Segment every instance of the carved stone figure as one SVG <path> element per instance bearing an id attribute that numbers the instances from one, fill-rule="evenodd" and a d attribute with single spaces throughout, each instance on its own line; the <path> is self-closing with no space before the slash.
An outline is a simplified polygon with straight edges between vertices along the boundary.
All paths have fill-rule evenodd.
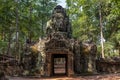
<path id="1" fill-rule="evenodd" d="M 61 8 L 63 7 L 59 5 L 55 7 L 53 11 L 51 19 L 47 22 L 46 31 L 47 34 L 50 38 L 52 34 L 53 33 L 58 32 L 62 32 L 67 34 L 65 35 L 69 38 L 71 38 L 72 30 L 71 29 L 71 25 L 69 21 L 69 18 L 66 14 L 66 12 L 64 8 Z"/>
<path id="2" fill-rule="evenodd" d="M 82 43 L 81 52 L 81 60 L 83 60 L 83 63 L 80 64 L 83 64 L 84 69 L 83 67 L 83 72 L 88 72 L 95 73 L 96 71 L 96 66 L 95 68 L 96 64 L 96 56 L 97 48 L 95 44 L 94 43 L 90 43 L 84 42 L 86 43 Z"/>

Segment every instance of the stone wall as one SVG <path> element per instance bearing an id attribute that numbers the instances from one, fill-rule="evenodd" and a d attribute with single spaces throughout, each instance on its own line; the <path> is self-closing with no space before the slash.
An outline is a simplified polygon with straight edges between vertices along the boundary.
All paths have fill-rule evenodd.
<path id="1" fill-rule="evenodd" d="M 98 73 L 119 73 L 120 71 L 120 58 L 115 58 L 117 59 L 113 58 L 115 59 L 111 58 L 113 59 L 102 59 L 96 60 L 96 68 Z"/>
<path id="2" fill-rule="evenodd" d="M 73 53 L 74 53 L 74 67 L 75 73 L 79 74 L 84 73 L 95 73 L 96 71 L 96 65 L 95 61 L 96 59 L 97 49 L 96 45 L 92 42 L 93 43 L 84 42 L 84 43 L 79 41 L 75 41 Z"/>
<path id="3" fill-rule="evenodd" d="M 22 69 L 18 62 L 15 58 L 15 57 L 10 56 L 6 55 L 0 54 L 0 72 L 4 73 L 4 75 L 10 75 L 14 76 L 15 75 L 20 75 L 20 74 L 22 71 Z"/>

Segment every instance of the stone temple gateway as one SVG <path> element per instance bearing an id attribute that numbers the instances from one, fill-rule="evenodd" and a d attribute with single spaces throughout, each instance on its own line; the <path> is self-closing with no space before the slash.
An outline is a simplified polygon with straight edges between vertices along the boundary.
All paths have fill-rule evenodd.
<path id="1" fill-rule="evenodd" d="M 95 65 L 96 53 L 97 49 L 95 44 L 92 42 L 87 43 L 89 42 L 84 43 L 79 41 L 72 38 L 72 31 L 71 24 L 64 8 L 61 8 L 63 7 L 59 5 L 55 7 L 53 11 L 50 19 L 47 23 L 46 28 L 46 32 L 47 36 L 45 38 L 38 40 L 40 41 L 32 46 L 31 47 L 33 51 L 37 51 L 38 58 L 36 62 L 37 67 L 39 70 L 41 76 L 52 76 L 60 74 L 63 74 L 67 76 L 71 76 L 77 73 L 78 74 L 84 73 L 88 72 L 93 73 L 96 71 Z"/>
<path id="2" fill-rule="evenodd" d="M 70 40 L 72 32 L 71 30 L 71 26 L 69 21 L 69 17 L 67 16 L 65 11 L 64 8 L 63 8 L 60 6 L 56 6 L 53 11 L 51 19 L 47 22 L 47 30 L 46 28 L 47 37 L 49 40 L 45 45 L 46 51 L 45 49 L 46 57 L 46 75 L 49 76 L 55 75 L 54 67 L 55 69 L 54 64 L 55 64 L 54 61 L 55 58 L 65 58 L 65 74 L 69 76 L 74 74 L 73 67 L 73 53 L 71 47 Z"/>
<path id="3" fill-rule="evenodd" d="M 85 42 L 72 38 L 72 31 L 71 24 L 64 8 L 63 8 L 59 5 L 55 7 L 53 11 L 50 19 L 47 23 L 46 28 L 46 37 L 45 37 L 41 39 L 40 37 L 39 41 L 34 44 L 30 44 L 29 40 L 28 42 L 27 40 L 24 48 L 23 48 L 25 52 L 22 55 L 20 63 L 16 59 L 16 58 L 11 56 L 0 54 L 0 80 L 4 78 L 5 80 L 5 75 L 14 76 L 28 76 L 43 77 L 41 76 L 48 77 L 62 75 L 67 76 L 71 76 L 81 74 L 79 75 L 87 74 L 102 73 L 120 73 L 120 58 L 104 59 L 96 59 L 97 48 L 94 42 L 90 41 Z"/>

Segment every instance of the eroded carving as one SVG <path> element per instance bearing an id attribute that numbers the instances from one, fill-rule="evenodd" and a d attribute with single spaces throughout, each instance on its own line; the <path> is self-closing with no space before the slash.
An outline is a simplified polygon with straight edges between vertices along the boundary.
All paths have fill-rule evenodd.
<path id="1" fill-rule="evenodd" d="M 52 34 L 58 32 L 62 32 L 68 34 L 66 36 L 69 38 L 71 38 L 72 30 L 71 29 L 71 25 L 69 21 L 69 18 L 66 14 L 66 12 L 64 8 L 63 8 L 59 5 L 55 7 L 53 11 L 51 19 L 47 22 L 46 30 L 47 36 L 51 37 Z"/>

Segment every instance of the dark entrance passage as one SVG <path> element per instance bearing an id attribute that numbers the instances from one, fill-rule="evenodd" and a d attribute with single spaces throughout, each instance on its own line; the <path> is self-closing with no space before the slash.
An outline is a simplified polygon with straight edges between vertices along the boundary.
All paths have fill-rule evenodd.
<path id="1" fill-rule="evenodd" d="M 51 74 L 56 75 L 67 75 L 67 55 L 65 54 L 53 54 L 52 57 L 52 64 L 53 62 L 52 67 L 52 71 L 53 73 Z"/>
<path id="2" fill-rule="evenodd" d="M 67 49 L 50 49 L 45 53 L 47 54 L 46 57 L 46 66 L 45 71 L 46 69 L 46 75 L 49 76 L 55 76 L 59 75 L 62 76 L 60 75 L 65 76 L 72 76 L 74 74 L 73 67 L 73 53 Z"/>

